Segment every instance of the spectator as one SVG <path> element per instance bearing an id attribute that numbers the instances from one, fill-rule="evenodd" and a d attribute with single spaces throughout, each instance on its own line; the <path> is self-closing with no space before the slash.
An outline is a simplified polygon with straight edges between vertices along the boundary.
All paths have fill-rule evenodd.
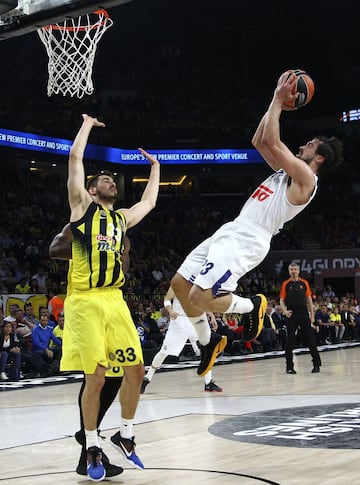
<path id="1" fill-rule="evenodd" d="M 285 317 L 282 312 L 281 306 L 278 304 L 274 306 L 274 311 L 271 313 L 272 319 L 275 325 L 278 332 L 278 337 L 281 348 L 283 350 L 285 349 L 287 334 L 287 330 L 285 321 Z"/>
<path id="2" fill-rule="evenodd" d="M 160 311 L 161 312 L 161 316 L 156 319 L 157 325 L 162 335 L 165 335 L 169 325 L 170 321 L 169 314 L 165 307 L 162 307 Z"/>
<path id="3" fill-rule="evenodd" d="M 9 305 L 9 314 L 5 316 L 4 321 L 9 322 L 13 322 L 17 319 L 16 318 L 15 314 L 16 310 L 20 308 L 18 304 L 16 303 L 14 303 Z"/>
<path id="4" fill-rule="evenodd" d="M 32 322 L 25 318 L 23 310 L 20 308 L 15 309 L 15 320 L 13 323 L 13 327 L 16 334 L 19 338 L 23 339 L 26 349 L 30 350 L 32 346 L 32 332 L 36 325 Z"/>
<path id="5" fill-rule="evenodd" d="M 335 330 L 335 334 L 334 343 L 338 343 L 342 341 L 345 330 L 345 326 L 341 319 L 340 311 L 339 306 L 335 306 L 333 310 L 330 314 L 330 321 L 333 326 L 334 324 Z"/>
<path id="6" fill-rule="evenodd" d="M 38 289 L 38 293 L 46 293 L 47 291 L 47 287 L 46 283 L 47 279 L 47 276 L 45 272 L 45 268 L 43 266 L 39 266 L 37 272 L 31 278 L 31 283 L 34 279 L 35 280 L 37 281 Z"/>
<path id="7" fill-rule="evenodd" d="M 48 364 L 49 368 L 49 373 L 53 374 L 59 371 L 59 362 L 61 353 L 62 341 L 54 335 L 52 329 L 48 327 L 48 319 L 47 315 L 43 314 L 40 318 L 40 325 L 34 328 L 32 334 L 32 351 L 41 355 Z M 51 348 L 49 348 L 52 341 L 56 345 Z"/>
<path id="8" fill-rule="evenodd" d="M 24 308 L 24 319 L 30 322 L 34 325 L 39 325 L 39 320 L 35 317 L 33 307 L 31 302 L 27 302 L 29 303 L 25 303 Z"/>
<path id="9" fill-rule="evenodd" d="M 152 341 L 156 347 L 157 347 L 161 346 L 163 338 L 163 336 L 157 324 L 156 320 L 152 317 L 152 313 L 153 313 L 152 309 L 150 306 L 145 309 L 145 316 L 143 321 L 146 326 L 148 327 L 149 331 L 147 334 L 147 341 Z"/>
<path id="10" fill-rule="evenodd" d="M 39 309 L 39 319 L 41 322 L 41 316 L 45 316 L 49 319 L 48 320 L 47 326 L 52 330 L 54 330 L 56 323 L 54 320 L 50 319 L 50 314 L 48 308 L 43 306 L 40 306 Z"/>
<path id="11" fill-rule="evenodd" d="M 62 342 L 63 341 L 64 321 L 64 314 L 62 311 L 58 316 L 58 321 L 53 331 L 55 337 L 57 337 Z M 55 345 L 52 341 L 51 346 L 52 347 Z"/>
<path id="12" fill-rule="evenodd" d="M 278 335 L 277 329 L 275 324 L 271 316 L 273 309 L 272 305 L 268 305 L 266 309 L 264 320 L 263 328 L 259 338 L 263 345 L 264 352 L 276 350 L 276 346 L 278 339 L 277 335 Z"/>
<path id="13" fill-rule="evenodd" d="M 151 348 L 155 347 L 153 342 L 148 340 L 148 335 L 150 331 L 149 326 L 144 322 L 145 314 L 146 313 L 141 312 L 137 311 L 139 312 L 135 312 L 134 317 L 133 316 L 134 323 L 140 338 L 141 345 L 143 349 L 147 348 Z"/>
<path id="14" fill-rule="evenodd" d="M 63 312 L 64 308 L 64 300 L 58 296 L 54 290 L 49 290 L 48 295 L 48 312 L 49 318 L 53 318 L 53 321 L 58 322 L 59 315 Z"/>
<path id="15" fill-rule="evenodd" d="M 349 340 L 353 340 L 354 341 L 359 340 L 360 336 L 360 318 L 359 314 L 355 312 L 355 308 L 354 306 L 350 306 L 350 316 L 348 324 Z"/>
<path id="16" fill-rule="evenodd" d="M 326 303 L 322 303 L 320 307 L 315 314 L 315 319 L 316 323 L 319 327 L 319 344 L 330 344 L 335 341 L 335 326 L 331 324 L 330 320 L 330 316 L 328 307 Z"/>
<path id="17" fill-rule="evenodd" d="M 7 372 L 10 374 L 11 379 L 16 381 L 20 379 L 21 353 L 19 342 L 13 330 L 12 322 L 6 322 L 1 326 L 0 337 L 0 380 L 8 380 L 9 378 Z M 11 365 L 10 369 L 8 366 L 8 371 L 6 372 L 7 367 L 10 363 Z"/>
<path id="18" fill-rule="evenodd" d="M 217 323 L 217 328 L 216 333 L 227 336 L 227 343 L 224 349 L 224 355 L 236 355 L 240 353 L 240 349 L 241 331 L 237 331 L 238 327 L 238 321 L 236 318 L 232 320 L 232 314 L 224 315 L 220 313 L 214 313 L 214 317 Z M 233 325 L 228 324 L 231 318 Z"/>
<path id="19" fill-rule="evenodd" d="M 335 297 L 335 293 L 332 288 L 331 285 L 327 285 L 324 290 L 322 296 L 324 298 L 329 297 L 331 299 Z"/>
<path id="20" fill-rule="evenodd" d="M 23 277 L 19 280 L 21 281 L 15 286 L 15 293 L 24 294 L 29 294 L 31 289 L 29 283 L 28 285 L 27 281 L 25 277 Z"/>
<path id="21" fill-rule="evenodd" d="M 30 293 L 33 294 L 38 294 L 43 293 L 40 290 L 39 285 L 37 279 L 34 278 L 30 280 Z"/>

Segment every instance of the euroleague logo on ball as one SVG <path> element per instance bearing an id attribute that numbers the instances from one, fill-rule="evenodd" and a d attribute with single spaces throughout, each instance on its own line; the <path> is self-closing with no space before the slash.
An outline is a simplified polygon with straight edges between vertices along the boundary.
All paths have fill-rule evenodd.
<path id="1" fill-rule="evenodd" d="M 299 69 L 285 71 L 290 75 L 295 73 L 297 80 L 292 94 L 298 93 L 297 97 L 285 104 L 288 108 L 299 108 L 304 106 L 310 102 L 314 95 L 315 89 L 314 83 L 312 79 L 306 71 Z"/>

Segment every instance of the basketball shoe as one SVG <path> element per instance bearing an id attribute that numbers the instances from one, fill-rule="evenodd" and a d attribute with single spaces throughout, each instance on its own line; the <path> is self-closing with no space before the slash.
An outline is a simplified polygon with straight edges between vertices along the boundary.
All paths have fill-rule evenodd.
<path id="1" fill-rule="evenodd" d="M 82 446 L 82 449 L 77 468 L 76 469 L 76 473 L 80 475 L 87 476 L 87 465 L 88 467 L 87 458 L 87 451 L 85 445 L 86 442 L 84 430 L 80 430 L 75 433 L 75 438 L 78 443 Z M 111 464 L 106 454 L 102 451 L 102 463 L 105 469 L 106 475 L 104 475 L 108 478 L 116 476 L 122 473 L 124 468 Z"/>
<path id="2" fill-rule="evenodd" d="M 244 326 L 243 335 L 243 339 L 246 341 L 250 341 L 256 338 L 260 333 L 263 327 L 264 318 L 267 306 L 267 300 L 265 296 L 261 294 L 257 294 L 257 295 L 250 298 L 254 305 L 254 309 L 250 313 L 244 314 L 242 318 L 242 322 Z"/>
<path id="3" fill-rule="evenodd" d="M 200 363 L 198 367 L 197 372 L 199 376 L 204 376 L 212 368 L 215 361 L 218 355 L 222 352 L 225 347 L 227 343 L 227 337 L 211 332 L 210 342 L 206 345 L 199 344 L 200 349 L 201 353 L 200 358 Z"/>
<path id="4" fill-rule="evenodd" d="M 120 431 L 116 432 L 110 439 L 112 444 L 117 450 L 121 451 L 127 463 L 136 468 L 141 470 L 145 468 L 140 458 L 136 455 L 135 450 L 136 445 L 133 437 L 129 439 L 121 437 Z"/>
<path id="5" fill-rule="evenodd" d="M 215 384 L 216 383 L 212 380 L 207 384 L 205 384 L 204 389 L 204 391 L 209 392 L 222 392 L 223 390 L 222 388 Z"/>
<path id="6" fill-rule="evenodd" d="M 142 394 L 144 393 L 147 386 L 150 382 L 150 380 L 146 377 L 144 377 L 143 380 L 141 387 L 141 389 L 140 393 Z"/>
<path id="7" fill-rule="evenodd" d="M 87 449 L 87 476 L 93 481 L 100 481 L 104 479 L 106 475 L 105 469 L 102 462 L 102 449 L 98 447 L 94 446 Z"/>

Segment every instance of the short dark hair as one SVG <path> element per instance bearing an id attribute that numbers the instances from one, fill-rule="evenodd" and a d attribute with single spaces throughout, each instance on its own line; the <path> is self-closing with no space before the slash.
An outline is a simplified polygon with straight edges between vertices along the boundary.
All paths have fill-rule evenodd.
<path id="1" fill-rule="evenodd" d="M 90 177 L 86 182 L 86 189 L 89 190 L 89 188 L 97 186 L 98 180 L 100 176 L 108 176 L 113 179 L 114 179 L 114 176 L 112 172 L 108 171 L 102 171 Z"/>
<path id="2" fill-rule="evenodd" d="M 343 161 L 343 143 L 339 139 L 334 136 L 330 137 L 321 135 L 314 137 L 320 142 L 316 150 L 317 154 L 325 158 L 326 162 L 320 166 L 318 171 L 319 175 L 323 175 L 331 171 L 335 168 L 339 166 Z"/>

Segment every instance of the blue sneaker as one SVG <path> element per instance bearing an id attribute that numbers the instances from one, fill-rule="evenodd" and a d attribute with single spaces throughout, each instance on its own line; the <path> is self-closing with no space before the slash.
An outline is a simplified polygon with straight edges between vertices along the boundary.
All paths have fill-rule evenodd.
<path id="1" fill-rule="evenodd" d="M 94 446 L 87 449 L 87 474 L 89 479 L 93 481 L 101 481 L 105 478 L 106 474 L 105 468 L 102 462 L 102 449 L 98 447 Z"/>
<path id="2" fill-rule="evenodd" d="M 142 462 L 135 452 L 135 447 L 136 445 L 134 441 L 134 436 L 130 439 L 124 438 L 121 437 L 120 430 L 116 433 L 110 438 L 112 445 L 117 449 L 121 451 L 127 463 L 136 468 L 141 470 L 145 468 Z"/>

